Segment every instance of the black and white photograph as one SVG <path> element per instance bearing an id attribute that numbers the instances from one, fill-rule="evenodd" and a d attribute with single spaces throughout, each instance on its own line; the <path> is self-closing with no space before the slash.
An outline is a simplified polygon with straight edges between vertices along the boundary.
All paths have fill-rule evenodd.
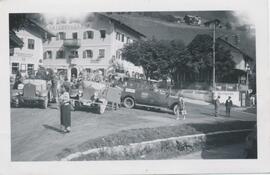
<path id="1" fill-rule="evenodd" d="M 83 11 L 78 9 L 58 11 L 46 10 L 11 10 L 6 13 L 7 26 L 4 35 L 8 36 L 8 40 L 5 44 L 9 55 L 5 57 L 6 61 L 4 78 L 8 81 L 9 98 L 2 100 L 8 107 L 7 115 L 9 126 L 9 154 L 11 164 L 37 162 L 60 163 L 69 162 L 80 163 L 134 162 L 133 168 L 142 161 L 150 162 L 161 161 L 262 161 L 269 151 L 264 156 L 262 147 L 258 149 L 261 140 L 265 138 L 260 130 L 264 121 L 267 112 L 263 111 L 269 95 L 261 90 L 262 83 L 268 86 L 269 82 L 259 76 L 268 72 L 258 66 L 268 61 L 259 46 L 261 34 L 257 16 L 240 9 L 209 8 L 166 9 L 137 9 L 95 10 L 85 7 Z"/>
<path id="2" fill-rule="evenodd" d="M 256 71 L 255 26 L 239 19 L 237 11 L 196 11 L 156 12 L 100 12 L 71 14 L 13 13 L 9 14 L 10 42 L 10 77 L 11 129 L 11 161 L 88 160 L 192 159 L 257 159 L 256 110 Z"/>

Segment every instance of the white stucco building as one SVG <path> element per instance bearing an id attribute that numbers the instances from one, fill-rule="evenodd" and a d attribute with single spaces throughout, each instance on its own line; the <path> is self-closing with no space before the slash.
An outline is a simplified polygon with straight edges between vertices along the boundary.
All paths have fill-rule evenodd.
<path id="1" fill-rule="evenodd" d="M 112 62 L 121 60 L 121 50 L 125 44 L 129 44 L 146 36 L 117 20 L 110 17 L 104 14 L 94 13 L 89 15 L 85 21 L 73 21 L 67 18 L 56 18 L 48 23 L 49 24 L 45 27 L 57 35 L 51 39 L 45 42 L 43 46 L 44 50 L 44 67 L 51 68 L 56 71 L 64 71 L 69 79 L 73 75 L 78 76 L 79 72 L 83 71 L 100 70 L 103 72 L 112 64 Z M 142 68 L 135 67 L 132 65 L 123 62 L 125 69 L 130 71 L 134 70 L 142 72 Z"/>
<path id="2" fill-rule="evenodd" d="M 28 73 L 26 72 L 31 71 L 37 71 L 40 65 L 43 65 L 43 42 L 54 35 L 33 21 L 31 20 L 27 20 L 27 24 L 21 29 L 20 30 L 15 32 L 13 35 L 17 37 L 22 41 L 22 45 L 18 48 L 12 48 L 11 46 L 10 55 L 10 67 L 11 75 L 15 75 L 17 71 L 20 71 L 23 75 Z M 12 36 L 10 41 L 11 43 L 12 41 Z"/>

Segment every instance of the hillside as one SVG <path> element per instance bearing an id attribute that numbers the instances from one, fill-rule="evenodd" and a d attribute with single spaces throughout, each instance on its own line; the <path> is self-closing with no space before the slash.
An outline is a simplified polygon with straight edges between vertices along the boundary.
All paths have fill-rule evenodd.
<path id="1" fill-rule="evenodd" d="M 136 30 L 144 34 L 148 38 L 154 37 L 160 40 L 182 40 L 186 45 L 190 43 L 197 34 L 207 34 L 212 35 L 212 31 L 208 28 L 203 26 L 193 26 L 184 24 L 180 24 L 168 22 L 155 18 L 147 17 L 136 14 L 135 15 L 125 14 L 120 14 L 113 13 L 109 15 L 109 16 L 114 18 L 130 26 Z M 217 37 L 225 38 L 226 36 L 229 37 L 229 42 L 233 43 L 233 35 L 240 35 L 240 41 L 238 47 L 248 55 L 256 60 L 255 43 L 255 36 L 251 35 L 248 31 L 232 30 L 221 29 L 217 29 Z M 183 12 L 177 12 L 180 13 L 185 13 Z"/>

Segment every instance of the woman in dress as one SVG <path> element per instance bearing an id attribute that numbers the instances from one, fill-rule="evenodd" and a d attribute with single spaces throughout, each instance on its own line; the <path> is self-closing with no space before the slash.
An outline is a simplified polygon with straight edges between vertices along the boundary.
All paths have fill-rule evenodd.
<path id="1" fill-rule="evenodd" d="M 59 98 L 60 108 L 60 120 L 61 128 L 62 128 L 65 133 L 66 131 L 66 133 L 71 131 L 71 112 L 70 105 L 69 92 L 69 86 L 65 85 L 64 85 L 61 87 L 62 93 Z"/>
<path id="2" fill-rule="evenodd" d="M 181 118 L 178 116 L 182 115 L 183 116 L 183 120 L 185 120 L 187 112 L 186 111 L 185 103 L 183 97 L 181 96 L 179 96 L 178 101 L 178 109 L 177 116 L 176 120 L 178 120 Z"/>

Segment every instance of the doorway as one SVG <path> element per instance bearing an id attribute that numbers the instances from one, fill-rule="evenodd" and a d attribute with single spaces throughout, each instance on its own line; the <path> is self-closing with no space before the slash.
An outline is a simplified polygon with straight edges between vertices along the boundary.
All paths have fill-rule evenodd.
<path id="1" fill-rule="evenodd" d="M 71 78 L 73 75 L 76 79 L 77 77 L 77 68 L 72 68 L 71 71 Z"/>

